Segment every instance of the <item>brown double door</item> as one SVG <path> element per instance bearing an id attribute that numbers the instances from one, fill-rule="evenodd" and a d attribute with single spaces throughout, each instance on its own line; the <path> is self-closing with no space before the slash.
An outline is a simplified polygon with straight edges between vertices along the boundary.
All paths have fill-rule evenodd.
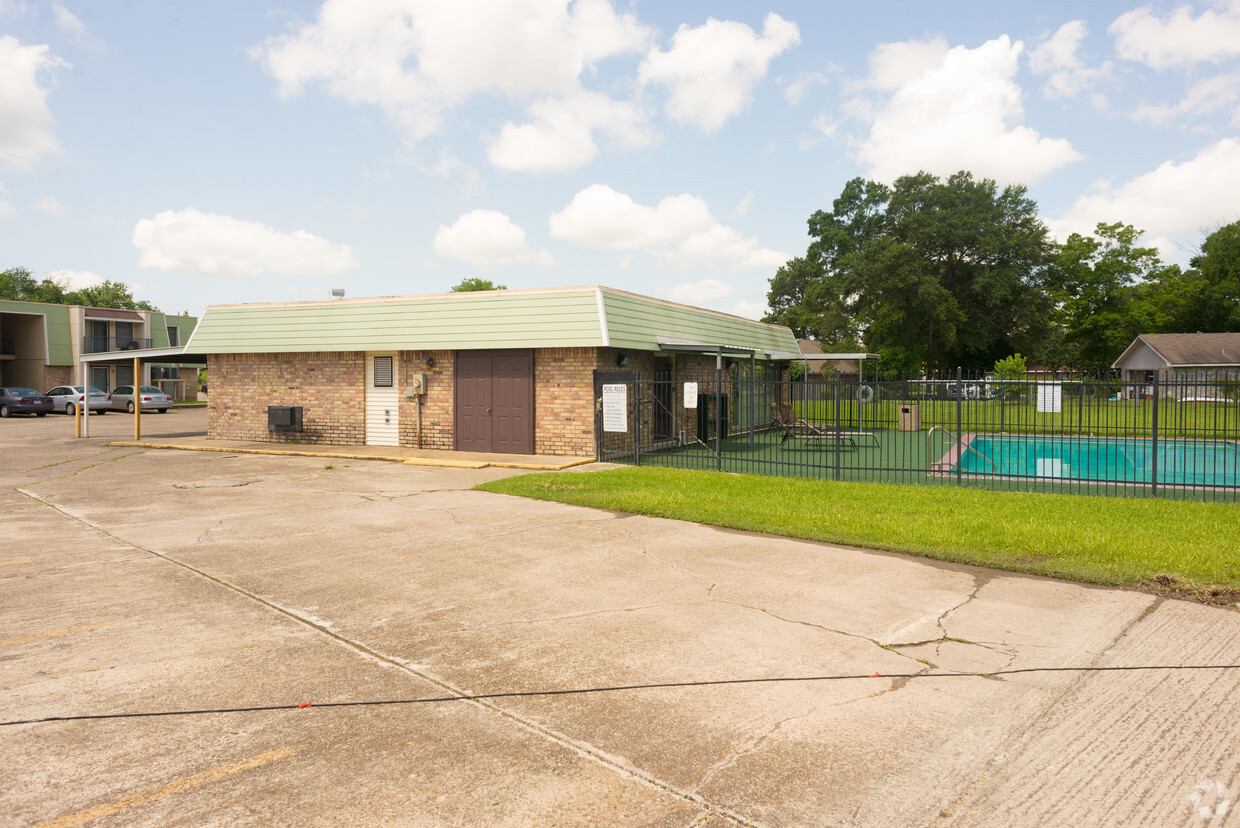
<path id="1" fill-rule="evenodd" d="M 455 442 L 457 450 L 501 453 L 534 454 L 534 389 L 533 352 L 528 350 L 459 351 L 456 356 Z"/>

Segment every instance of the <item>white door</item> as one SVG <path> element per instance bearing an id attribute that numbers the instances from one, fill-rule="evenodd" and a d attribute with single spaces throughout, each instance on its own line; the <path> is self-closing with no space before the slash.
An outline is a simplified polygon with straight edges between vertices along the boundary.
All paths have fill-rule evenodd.
<path id="1" fill-rule="evenodd" d="M 368 353 L 366 359 L 366 445 L 399 446 L 399 389 L 397 385 L 398 367 L 396 353 Z"/>

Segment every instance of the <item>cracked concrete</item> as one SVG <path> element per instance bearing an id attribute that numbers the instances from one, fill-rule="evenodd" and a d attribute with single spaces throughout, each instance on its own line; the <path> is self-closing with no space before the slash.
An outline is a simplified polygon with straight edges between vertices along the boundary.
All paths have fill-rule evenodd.
<path id="1" fill-rule="evenodd" d="M 1206 778 L 1233 790 L 1240 776 L 1234 707 L 1240 672 L 1192 668 L 1231 661 L 1240 649 L 1240 614 L 1153 597 L 842 548 L 469 491 L 478 482 L 514 472 L 417 467 L 356 461 L 327 470 L 321 459 L 134 450 L 110 458 L 95 439 L 74 441 L 71 420 L 47 418 L 0 432 L 0 538 L 56 537 L 58 544 L 7 546 L 0 556 L 0 641 L 3 721 L 91 713 L 291 705 L 292 710 L 0 726 L 0 765 L 10 770 L 0 794 L 0 824 L 32 824 L 120 801 L 158 785 L 179 791 L 117 812 L 116 824 L 299 823 L 750 825 L 1190 824 Z M 270 754 L 281 759 L 190 791 L 177 782 Z M 516 692 L 534 694 L 445 703 L 322 708 L 325 702 L 380 702 Z M 1180 667 L 1146 673 L 1068 670 L 1142 665 Z M 197 414 L 177 411 L 159 423 L 182 432 Z M 174 488 L 179 481 L 240 481 L 249 485 Z"/>

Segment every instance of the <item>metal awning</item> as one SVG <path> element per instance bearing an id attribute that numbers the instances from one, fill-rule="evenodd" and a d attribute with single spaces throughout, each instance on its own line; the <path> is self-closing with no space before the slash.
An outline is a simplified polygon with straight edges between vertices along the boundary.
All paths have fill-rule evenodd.
<path id="1" fill-rule="evenodd" d="M 137 359 L 146 362 L 167 362 L 184 364 L 207 365 L 207 354 L 188 353 L 185 346 L 172 347 L 121 350 L 91 354 L 83 354 L 79 358 L 82 363 L 123 365 Z"/>
<path id="2" fill-rule="evenodd" d="M 658 336 L 656 340 L 661 351 L 680 353 L 707 354 L 735 354 L 753 357 L 759 349 L 721 344 L 704 343 L 696 340 L 683 339 Z"/>

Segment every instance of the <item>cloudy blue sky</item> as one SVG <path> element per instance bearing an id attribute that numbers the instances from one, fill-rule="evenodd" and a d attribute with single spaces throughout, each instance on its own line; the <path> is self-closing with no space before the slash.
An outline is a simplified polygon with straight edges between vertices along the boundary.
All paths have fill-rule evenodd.
<path id="1" fill-rule="evenodd" d="M 160 0 L 0 0 L 0 268 L 19 266 L 78 285 L 113 278 L 170 313 L 217 303 L 317 299 L 342 286 L 350 297 L 444 292 L 465 276 L 480 276 L 516 288 L 597 283 L 750 316 L 763 314 L 768 280 L 782 262 L 806 249 L 805 221 L 856 175 L 886 181 L 924 169 L 944 176 L 960 169 L 1029 188 L 1046 222 L 1059 237 L 1106 220 L 1135 224 L 1174 261 L 1185 261 L 1209 229 L 1240 218 L 1240 0 L 996 3 L 991 0 L 696 2 L 577 0 L 329 0 L 323 3 Z"/>

